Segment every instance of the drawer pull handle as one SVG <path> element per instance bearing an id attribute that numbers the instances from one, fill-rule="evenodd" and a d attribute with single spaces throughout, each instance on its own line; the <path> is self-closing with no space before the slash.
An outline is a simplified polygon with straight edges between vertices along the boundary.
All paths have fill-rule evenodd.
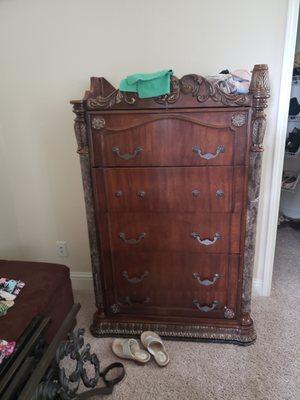
<path id="1" fill-rule="evenodd" d="M 198 197 L 200 193 L 200 190 L 195 189 L 193 190 L 192 191 L 192 196 L 194 197 Z"/>
<path id="2" fill-rule="evenodd" d="M 218 189 L 216 192 L 216 197 L 218 198 L 222 198 L 224 195 L 224 191 L 222 189 Z"/>
<path id="3" fill-rule="evenodd" d="M 128 306 L 141 305 L 150 303 L 150 298 L 148 297 L 144 299 L 140 300 L 133 300 L 128 296 L 126 296 L 123 301 L 118 303 L 122 306 Z"/>
<path id="4" fill-rule="evenodd" d="M 140 192 L 139 190 L 137 194 L 139 198 L 144 198 L 146 194 L 146 192 L 141 190 Z"/>
<path id="5" fill-rule="evenodd" d="M 207 239 L 201 239 L 200 235 L 198 233 L 194 232 L 191 234 L 192 238 L 196 239 L 201 245 L 209 246 L 212 245 L 217 242 L 217 241 L 221 239 L 221 234 L 216 232 L 213 240 Z"/>
<path id="6" fill-rule="evenodd" d="M 207 279 L 201 280 L 199 273 L 192 273 L 193 277 L 197 280 L 200 285 L 209 286 L 215 284 L 220 277 L 220 275 L 216 273 L 214 274 L 212 279 Z"/>
<path id="7" fill-rule="evenodd" d="M 123 193 L 120 189 L 119 191 L 117 191 L 116 190 L 115 195 L 117 198 L 122 197 Z"/>
<path id="8" fill-rule="evenodd" d="M 128 273 L 127 271 L 123 271 L 122 275 L 128 282 L 132 284 L 136 284 L 141 282 L 150 274 L 148 273 L 150 272 L 146 271 L 139 276 L 141 277 L 135 277 L 129 278 Z"/>
<path id="9" fill-rule="evenodd" d="M 140 233 L 136 239 L 132 238 L 130 239 L 126 239 L 126 236 L 124 232 L 120 232 L 118 235 L 120 239 L 124 241 L 127 244 L 138 244 L 144 237 L 145 239 L 146 233 Z"/>
<path id="10" fill-rule="evenodd" d="M 134 151 L 133 153 L 125 153 L 121 154 L 120 151 L 119 147 L 113 147 L 112 150 L 112 152 L 116 154 L 121 158 L 125 160 L 130 160 L 134 158 L 143 151 L 143 148 L 141 147 L 137 147 Z"/>
<path id="11" fill-rule="evenodd" d="M 221 145 L 219 145 L 216 150 L 215 154 L 209 152 L 207 153 L 202 153 L 202 150 L 197 146 L 195 146 L 192 148 L 193 152 L 200 156 L 200 157 L 205 159 L 208 160 L 215 158 L 220 154 L 225 152 L 225 147 Z"/>
<path id="12" fill-rule="evenodd" d="M 214 300 L 211 304 L 207 305 L 202 305 L 197 301 L 199 300 L 194 299 L 193 301 L 193 305 L 199 309 L 200 311 L 205 312 L 209 312 L 214 310 L 219 304 L 220 303 L 216 300 Z"/>

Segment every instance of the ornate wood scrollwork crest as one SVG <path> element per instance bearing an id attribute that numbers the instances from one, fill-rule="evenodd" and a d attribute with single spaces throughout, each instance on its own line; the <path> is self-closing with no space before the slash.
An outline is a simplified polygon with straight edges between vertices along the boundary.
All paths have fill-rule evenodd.
<path id="1" fill-rule="evenodd" d="M 103 96 L 98 96 L 95 98 L 91 98 L 87 99 L 87 107 L 92 110 L 113 108 L 115 105 L 119 104 L 123 101 L 129 105 L 134 105 L 138 98 L 137 94 L 133 93 L 129 93 L 118 91 L 120 90 L 116 90 L 107 96 L 101 97 Z"/>
<path id="2" fill-rule="evenodd" d="M 136 93 L 122 92 L 116 89 L 103 78 L 98 78 L 103 83 L 99 86 L 106 86 L 106 91 L 102 90 L 99 96 L 99 89 L 96 82 L 95 85 L 98 88 L 96 96 L 96 90 L 91 92 L 86 100 L 87 108 L 91 110 L 96 110 L 116 108 L 122 108 L 121 106 L 129 105 L 134 107 L 139 106 L 143 109 L 143 106 L 149 107 L 149 103 L 161 105 L 170 105 L 184 102 L 190 95 L 190 104 L 197 103 L 204 103 L 210 101 L 223 104 L 228 106 L 251 105 L 251 96 L 239 94 L 231 94 L 225 93 L 215 84 L 202 76 L 195 74 L 190 74 L 184 76 L 180 79 L 175 76 L 171 77 L 171 93 L 150 99 L 140 99 Z"/>
<path id="3" fill-rule="evenodd" d="M 210 99 L 215 102 L 219 102 L 225 105 L 247 105 L 249 102 L 249 98 L 247 95 L 235 94 L 228 94 L 222 91 L 218 86 L 211 82 L 207 79 L 199 75 L 193 74 L 183 76 L 180 80 L 180 84 L 181 92 L 185 94 L 190 94 L 197 99 L 198 103 L 202 103 Z"/>

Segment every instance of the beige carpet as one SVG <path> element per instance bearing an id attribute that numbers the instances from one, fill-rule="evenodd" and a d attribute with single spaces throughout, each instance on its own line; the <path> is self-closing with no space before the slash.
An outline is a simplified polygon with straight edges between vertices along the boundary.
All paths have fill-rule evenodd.
<path id="1" fill-rule="evenodd" d="M 299 382 L 299 374 L 296 370 L 296 351 L 299 355 L 299 291 L 300 241 L 300 233 L 288 227 L 279 230 L 273 280 L 272 297 L 254 299 L 252 308 L 258 339 L 254 345 L 245 347 L 228 344 L 215 344 L 167 341 L 166 346 L 170 355 L 170 364 L 164 369 L 159 368 L 153 360 L 143 368 L 129 361 L 124 360 L 126 375 L 124 381 L 117 386 L 113 395 L 106 398 L 122 400 L 179 400 L 183 399 L 192 400 L 202 399 L 227 400 L 281 400 L 300 399 L 299 384 L 296 388 L 296 374 Z M 94 309 L 93 294 L 76 293 L 76 298 L 82 305 L 78 320 L 78 326 L 86 328 L 86 341 L 92 345 L 92 349 L 99 357 L 102 369 L 110 363 L 117 360 L 110 350 L 112 339 L 97 339 L 91 336 L 88 329 Z"/>

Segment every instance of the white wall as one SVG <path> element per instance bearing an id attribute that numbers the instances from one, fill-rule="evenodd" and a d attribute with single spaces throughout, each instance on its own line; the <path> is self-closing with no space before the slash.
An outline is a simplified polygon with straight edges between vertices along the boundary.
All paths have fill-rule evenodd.
<path id="1" fill-rule="evenodd" d="M 0 174 L 1 186 L 0 257 L 65 262 L 71 266 L 73 271 L 90 271 L 88 243 L 81 179 L 72 122 L 73 118 L 68 100 L 81 98 L 88 87 L 90 76 L 104 76 L 116 86 L 124 75 L 140 71 L 153 71 L 171 67 L 178 76 L 189 73 L 213 74 L 223 69 L 252 68 L 255 63 L 269 63 L 272 91 L 268 117 L 268 129 L 265 146 L 265 172 L 272 157 L 285 26 L 287 0 L 206 0 L 164 0 L 109 0 L 1 0 L 0 5 L 0 131 L 2 138 L 4 156 L 1 160 Z M 56 257 L 55 240 L 64 240 L 68 242 L 70 256 L 66 259 Z M 259 271 L 255 278 L 261 279 Z"/>

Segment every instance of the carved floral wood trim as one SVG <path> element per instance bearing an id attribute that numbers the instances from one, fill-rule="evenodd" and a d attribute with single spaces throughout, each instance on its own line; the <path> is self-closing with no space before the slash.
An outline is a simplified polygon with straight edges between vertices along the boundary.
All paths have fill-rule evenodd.
<path id="1" fill-rule="evenodd" d="M 94 336 L 99 337 L 117 336 L 121 337 L 132 336 L 139 336 L 144 331 L 154 331 L 164 338 L 177 338 L 181 340 L 210 341 L 223 341 L 243 345 L 248 345 L 256 340 L 256 334 L 253 328 L 247 329 L 248 328 L 242 329 L 234 327 L 222 328 L 223 327 L 216 328 L 212 326 L 186 325 L 170 324 L 150 322 L 123 322 L 119 320 L 103 321 L 97 314 L 91 327 L 91 331 Z"/>
<path id="2" fill-rule="evenodd" d="M 230 129 L 231 131 L 235 131 L 235 126 L 239 127 L 243 125 L 234 125 L 234 117 L 228 124 L 216 124 L 203 121 L 189 116 L 185 116 L 180 114 L 171 114 L 169 113 L 164 115 L 140 116 L 139 117 L 138 121 L 127 125 L 123 124 L 122 127 L 114 127 L 110 126 L 109 121 L 101 124 L 98 120 L 99 118 L 95 116 L 92 120 L 92 127 L 97 130 L 104 128 L 109 131 L 113 132 L 117 132 L 127 130 L 134 128 L 143 126 L 151 123 L 157 121 L 165 119 L 175 119 L 183 121 L 190 122 L 197 125 L 208 127 L 216 129 Z M 236 114 L 244 116 L 244 123 L 246 120 L 246 114 Z M 102 116 L 101 119 L 104 119 Z"/>
<path id="3" fill-rule="evenodd" d="M 212 82 L 202 76 L 195 74 L 184 75 L 181 79 L 173 76 L 171 80 L 171 93 L 169 94 L 149 99 L 140 99 L 136 93 L 123 92 L 115 88 L 108 82 L 104 78 L 93 78 L 92 83 L 97 79 L 101 81 L 97 86 L 101 88 L 105 85 L 110 87 L 110 92 L 94 93 L 93 86 L 85 98 L 88 111 L 89 110 L 118 109 L 123 108 L 120 106 L 139 108 L 148 107 L 152 103 L 162 106 L 173 106 L 182 107 L 181 103 L 188 97 L 192 100 L 191 104 L 195 107 L 204 106 L 207 101 L 221 105 L 230 106 L 251 106 L 252 95 L 230 94 L 224 93 L 219 87 Z"/>

